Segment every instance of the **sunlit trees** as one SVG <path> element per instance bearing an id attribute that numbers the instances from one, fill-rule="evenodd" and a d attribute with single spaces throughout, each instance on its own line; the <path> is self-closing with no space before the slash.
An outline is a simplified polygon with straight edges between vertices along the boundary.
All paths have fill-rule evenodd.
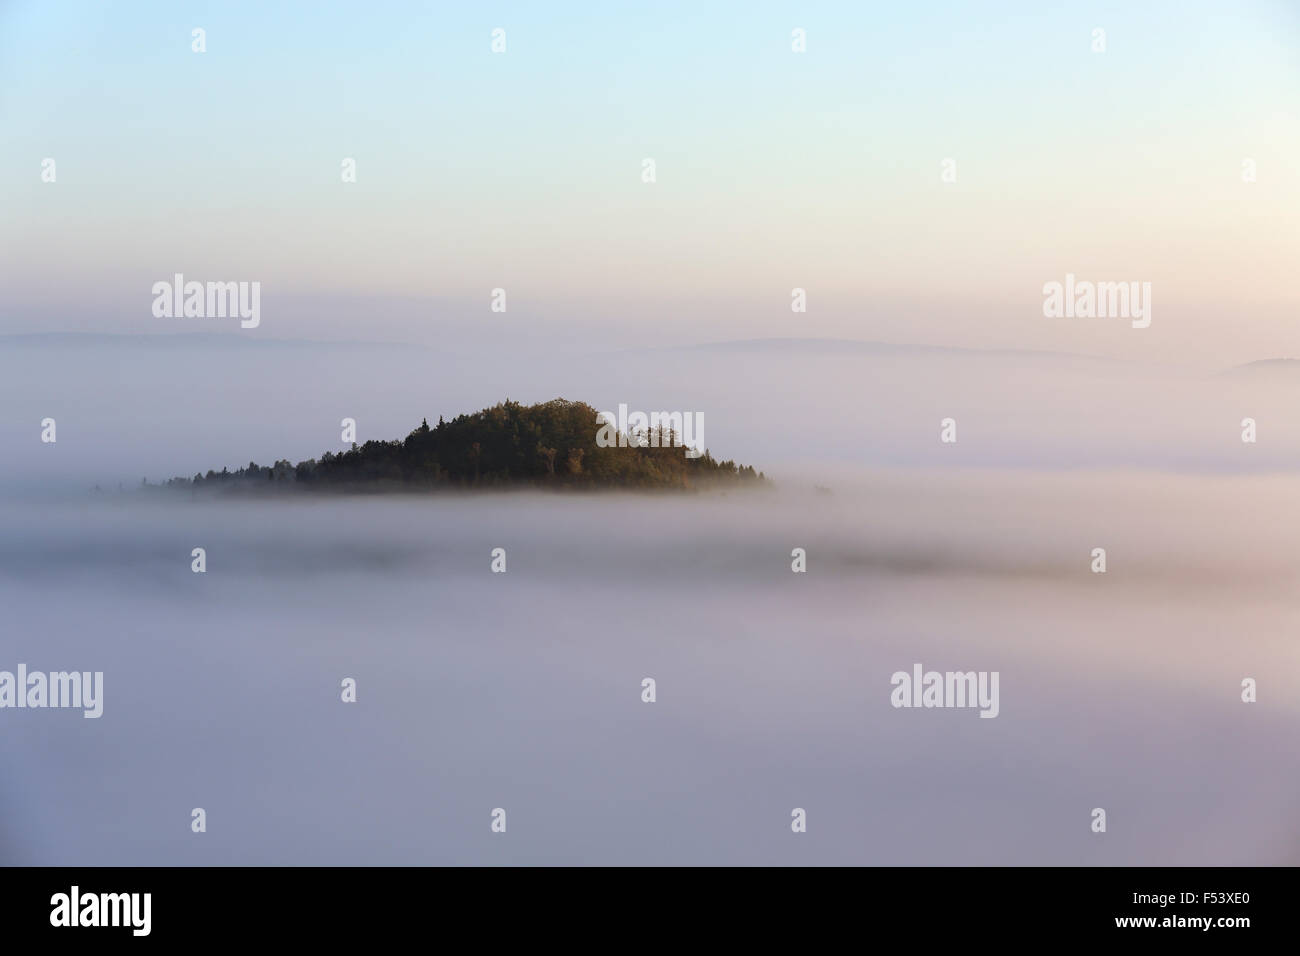
<path id="1" fill-rule="evenodd" d="M 371 440 L 340 453 L 326 451 L 321 457 L 296 463 L 281 459 L 269 468 L 250 462 L 247 468 L 173 480 L 186 486 L 250 487 L 255 479 L 261 487 L 373 491 L 457 488 L 504 488 L 542 484 L 573 488 L 694 489 L 716 484 L 763 484 L 767 478 L 751 466 L 740 466 L 730 460 L 718 462 L 707 452 L 689 459 L 670 428 L 643 445 L 629 441 L 626 447 L 597 445 L 597 411 L 591 405 L 560 399 L 528 406 L 509 400 L 489 408 L 429 426 L 427 418 L 403 440 L 383 441 Z"/>

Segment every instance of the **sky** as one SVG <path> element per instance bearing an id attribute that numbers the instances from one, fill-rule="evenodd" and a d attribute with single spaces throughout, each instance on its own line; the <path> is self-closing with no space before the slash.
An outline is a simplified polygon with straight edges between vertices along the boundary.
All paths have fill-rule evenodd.
<path id="1" fill-rule="evenodd" d="M 1044 349 L 1209 366 L 1300 354 L 1295 266 L 1300 248 L 1300 7 L 1281 2 L 858 3 L 469 4 L 397 3 L 52 3 L 5 0 L 0 14 L 0 333 L 239 331 L 236 327 L 152 316 L 152 284 L 181 272 L 189 279 L 261 282 L 261 337 L 436 342 L 444 336 L 511 333 L 603 348 L 771 336 L 834 337 L 966 347 Z M 1152 283 L 1152 326 L 1139 330 L 1120 319 L 1045 319 L 1042 286 L 1065 278 Z M 490 313 L 492 289 L 508 290 L 507 316 Z M 806 289 L 807 313 L 791 312 L 791 289 Z M 806 53 L 792 52 L 793 29 L 806 30 Z M 343 159 L 356 160 L 356 182 L 342 182 Z M 492 53 L 493 29 L 505 30 L 506 52 Z M 56 182 L 41 181 L 44 159 L 56 160 Z M 206 53 L 193 52 L 193 29 L 205 30 Z M 643 160 L 655 160 L 655 183 L 643 182 Z M 944 160 L 955 161 L 956 182 L 942 180 Z M 1105 31 L 1105 52 L 1092 50 L 1096 28 Z"/>

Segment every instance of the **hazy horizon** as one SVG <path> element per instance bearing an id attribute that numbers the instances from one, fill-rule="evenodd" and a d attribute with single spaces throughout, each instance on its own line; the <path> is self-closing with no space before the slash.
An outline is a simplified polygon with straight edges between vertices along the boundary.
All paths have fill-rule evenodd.
<path id="1" fill-rule="evenodd" d="M 357 420 L 357 442 L 402 438 L 424 418 L 452 417 L 511 399 L 529 404 L 562 397 L 611 411 L 619 406 L 699 412 L 706 423 L 705 443 L 718 456 L 753 465 L 774 478 L 807 482 L 859 467 L 1102 470 L 1125 468 L 1183 473 L 1267 473 L 1300 470 L 1300 418 L 1289 413 L 1300 392 L 1300 373 L 1192 368 L 1051 353 L 950 350 L 815 342 L 715 343 L 699 346 L 587 351 L 533 344 L 524 356 L 482 340 L 459 351 L 355 343 L 246 341 L 237 335 L 107 340 L 70 335 L 0 347 L 0 439 L 12 450 L 1 482 L 10 492 L 129 485 L 285 458 L 295 462 L 348 448 L 339 428 L 344 417 Z M 58 444 L 38 441 L 45 418 L 57 421 Z M 940 442 L 941 420 L 955 420 L 957 442 Z M 1242 442 L 1242 421 L 1257 421 L 1257 442 Z"/>

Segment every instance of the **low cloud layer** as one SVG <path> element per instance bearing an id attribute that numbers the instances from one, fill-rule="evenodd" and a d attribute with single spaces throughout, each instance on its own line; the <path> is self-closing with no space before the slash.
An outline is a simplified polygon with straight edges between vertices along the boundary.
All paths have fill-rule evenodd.
<path id="1" fill-rule="evenodd" d="M 4 861 L 59 864 L 360 863 L 1293 864 L 1300 777 L 1284 756 L 1300 729 L 1294 618 L 1293 495 L 1275 479 L 997 474 L 941 476 L 862 472 L 823 495 L 796 491 L 694 498 L 492 495 L 436 499 L 175 503 L 125 499 L 4 508 L 0 595 L 7 612 L 3 667 L 104 671 L 104 715 L 93 722 L 69 711 L 5 710 Z M 893 709 L 889 675 L 918 663 L 932 669 L 1000 672 L 1000 715 L 982 721 L 973 710 Z M 1242 678 L 1258 680 L 1259 703 L 1240 702 Z M 1107 573 L 1090 572 L 1090 550 L 1107 547 Z M 790 833 L 792 808 L 808 811 L 808 833 Z M 1108 810 L 1108 833 L 1090 832 L 1092 808 Z M 508 833 L 492 834 L 490 811 L 507 809 Z M 206 809 L 208 832 L 190 832 L 191 808 Z M 791 573 L 792 548 L 807 550 L 808 573 Z M 507 549 L 507 573 L 489 571 L 494 547 Z M 191 572 L 192 548 L 207 549 L 207 573 Z M 340 701 L 342 678 L 357 680 L 357 703 Z M 656 679 L 656 703 L 641 702 L 643 678 Z"/>

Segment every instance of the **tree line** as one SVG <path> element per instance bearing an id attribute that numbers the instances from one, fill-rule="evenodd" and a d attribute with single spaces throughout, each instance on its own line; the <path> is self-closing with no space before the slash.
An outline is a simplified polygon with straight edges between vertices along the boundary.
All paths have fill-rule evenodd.
<path id="1" fill-rule="evenodd" d="M 707 451 L 695 458 L 688 457 L 671 430 L 649 432 L 644 445 L 630 440 L 627 447 L 600 447 L 595 440 L 599 426 L 597 409 L 584 403 L 557 399 L 528 406 L 508 401 L 431 426 L 425 420 L 404 438 L 389 441 L 371 440 L 340 453 L 330 452 L 296 464 L 284 459 L 268 466 L 250 465 L 231 472 L 228 468 L 164 482 L 166 487 L 263 489 L 280 488 L 359 490 L 407 489 L 412 490 L 503 488 L 515 486 L 650 489 L 696 489 L 721 484 L 756 485 L 768 482 L 764 474 L 730 460 L 718 461 Z"/>

